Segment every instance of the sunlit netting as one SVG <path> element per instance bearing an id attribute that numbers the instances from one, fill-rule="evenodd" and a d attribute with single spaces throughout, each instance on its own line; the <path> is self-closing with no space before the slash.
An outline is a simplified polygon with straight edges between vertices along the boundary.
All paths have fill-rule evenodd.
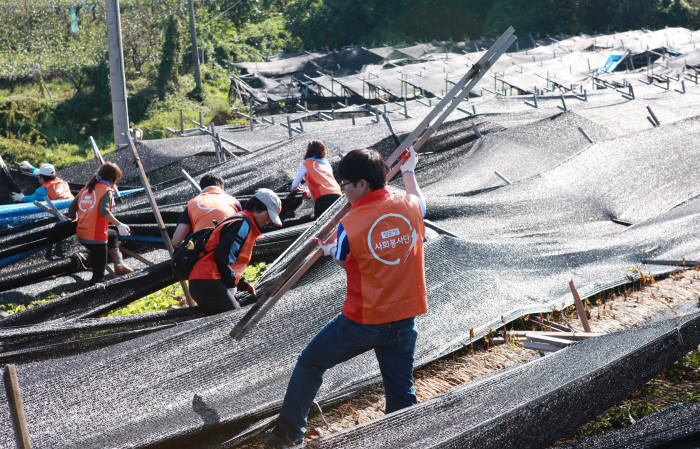
<path id="1" fill-rule="evenodd" d="M 510 55 L 482 80 L 483 96 L 465 101 L 424 147 L 415 172 L 426 196 L 427 217 L 453 235 L 431 233 L 425 247 L 429 313 L 418 318 L 417 365 L 422 365 L 468 345 L 472 328 L 476 338 L 525 314 L 556 310 L 573 303 L 568 283 L 573 278 L 583 298 L 638 279 L 640 272 L 658 275 L 675 269 L 649 260 L 700 260 L 700 204 L 699 91 L 693 69 L 684 64 L 673 74 L 673 56 L 652 64 L 655 77 L 650 80 L 644 67 L 605 74 L 589 72 L 587 58 L 597 54 L 596 67 L 606 62 L 597 48 L 628 39 L 624 33 L 608 39 L 583 37 Z M 28 323 L 26 328 L 5 327 L 0 333 L 0 344 L 8 346 L 4 362 L 38 360 L 17 366 L 33 447 L 101 447 L 217 445 L 278 411 L 298 351 L 340 310 L 345 296 L 345 273 L 328 259 L 315 264 L 247 336 L 235 341 L 227 335 L 248 309 L 199 318 L 193 311 L 157 317 L 147 324 L 137 319 L 95 323 L 95 312 L 172 281 L 163 264 L 106 283 L 105 290 L 83 290 L 10 319 Z M 613 336 L 607 343 L 592 341 L 576 345 L 551 360 L 547 358 L 477 383 L 464 400 L 483 395 L 508 400 L 519 416 L 493 402 L 486 404 L 500 424 L 526 417 L 528 401 L 568 420 L 557 395 L 574 378 L 579 394 L 602 379 L 628 393 L 698 343 L 697 316 Z M 216 128 L 228 139 L 254 152 L 215 166 L 192 166 L 195 179 L 207 172 L 222 174 L 231 194 L 249 194 L 262 185 L 284 192 L 293 178 L 309 139 L 324 140 L 334 163 L 351 148 L 372 147 L 386 156 L 396 147 L 384 121 L 372 113 L 326 120 L 315 113 L 299 113 L 290 126 L 304 132 L 288 131 L 286 115 L 248 129 Z M 366 354 L 329 371 L 318 398 L 323 407 L 380 382 L 379 369 L 372 354 Z M 191 146 L 213 147 L 208 135 L 141 143 L 142 158 L 155 170 L 191 156 Z M 543 435 L 539 421 L 513 428 L 483 426 L 479 411 L 468 407 L 450 408 L 446 402 L 443 413 L 469 417 L 469 426 L 452 426 L 490 442 L 523 434 Z M 428 98 L 387 104 L 387 112 L 400 139 L 412 131 L 431 108 Z M 171 219 L 195 191 L 182 179 L 154 186 L 157 200 Z M 117 212 L 147 226 L 147 200 L 141 194 L 117 206 Z M 502 81 L 530 74 L 538 89 L 523 96 L 504 94 Z M 13 446 L 15 437 L 4 404 L 0 404 L 0 446 Z M 673 47 L 692 54 L 693 42 L 687 30 L 667 30 Z M 587 417 L 603 411 L 618 392 L 606 394 L 585 404 Z M 70 340 L 85 326 L 87 338 L 97 337 L 93 330 L 108 331 L 102 340 L 88 340 L 83 347 Z M 551 421 L 546 437 L 559 438 L 573 424 Z M 308 241 L 299 241 L 283 258 L 288 261 L 312 249 Z M 280 262 L 262 281 L 271 285 L 288 266 Z M 439 433 L 421 433 L 427 446 L 443 444 Z M 659 33 L 636 32 L 656 47 Z M 570 82 L 551 83 L 569 73 L 568 58 L 573 56 Z M 293 239 L 282 238 L 274 248 L 280 254 Z M 321 220 L 305 231 L 314 236 L 324 224 Z M 444 84 L 444 71 L 437 73 L 432 85 Z M 556 77 L 547 73 L 546 63 L 559 69 Z M 670 78 L 657 78 L 668 64 Z M 554 408 L 536 401 L 550 397 Z M 538 383 L 531 388 L 519 388 L 520 382 Z M 454 442 L 467 441 L 457 430 Z M 567 396 L 563 403 L 582 402 Z M 542 57 L 533 62 L 531 51 Z"/>

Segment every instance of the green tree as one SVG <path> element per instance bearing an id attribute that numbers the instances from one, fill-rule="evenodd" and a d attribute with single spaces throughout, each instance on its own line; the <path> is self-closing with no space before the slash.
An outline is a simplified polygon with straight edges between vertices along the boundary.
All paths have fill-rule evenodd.
<path id="1" fill-rule="evenodd" d="M 164 100 L 169 89 L 171 82 L 177 83 L 177 73 L 176 68 L 179 57 L 179 51 L 180 47 L 179 42 L 180 36 L 178 19 L 173 15 L 171 15 L 166 25 L 165 36 L 162 47 L 161 58 L 156 81 L 156 88 L 159 99 Z"/>

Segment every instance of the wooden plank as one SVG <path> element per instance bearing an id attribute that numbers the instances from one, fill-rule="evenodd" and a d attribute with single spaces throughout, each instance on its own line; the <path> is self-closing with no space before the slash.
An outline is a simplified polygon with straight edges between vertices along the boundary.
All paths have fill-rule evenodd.
<path id="1" fill-rule="evenodd" d="M 10 408 L 14 423 L 17 444 L 20 449 L 30 449 L 31 447 L 29 435 L 24 412 L 21 394 L 18 381 L 15 365 L 10 364 L 5 367 L 5 381 Z"/>
<path id="2" fill-rule="evenodd" d="M 155 264 L 139 254 L 126 248 L 122 246 L 119 247 L 120 251 L 125 254 L 140 261 L 145 264 L 149 266 L 151 266 Z"/>
<path id="3" fill-rule="evenodd" d="M 127 135 L 128 144 L 133 154 L 134 160 L 137 166 L 139 175 L 154 215 L 165 246 L 172 258 L 174 249 L 163 220 L 154 197 L 149 180 L 144 169 L 134 142 L 131 136 Z M 187 284 L 183 281 L 180 281 L 188 305 L 193 306 L 197 304 L 192 297 Z"/>
<path id="4" fill-rule="evenodd" d="M 574 284 L 573 280 L 570 280 L 569 285 L 573 295 L 579 317 L 586 332 L 592 332 L 589 325 L 584 306 L 580 298 L 577 290 Z"/>
<path id="5" fill-rule="evenodd" d="M 421 123 L 392 153 L 386 160 L 387 166 L 391 166 L 394 162 L 398 160 L 401 154 L 412 145 L 417 151 L 422 146 L 460 102 L 471 89 L 515 39 L 513 35 L 514 31 L 513 26 L 508 29 L 464 76 L 425 118 Z M 330 219 L 316 235 L 310 236 L 305 231 L 289 248 L 295 247 L 297 242 L 304 242 L 297 256 L 291 261 L 275 284 L 278 288 L 270 289 L 269 297 L 262 295 L 251 309 L 236 325 L 230 333 L 231 337 L 239 339 L 263 317 L 267 312 L 279 299 L 313 264 L 311 260 L 320 257 L 321 252 L 309 237 L 318 237 L 324 240 L 350 208 L 346 202 L 345 207 Z M 392 168 L 387 178 L 388 181 L 399 171 L 401 161 Z M 291 138 L 292 129 L 290 124 L 280 124 L 289 130 Z M 324 216 L 320 216 L 317 222 L 323 222 Z M 347 201 L 343 196 L 337 201 Z M 309 255 L 313 257 L 308 261 L 304 262 Z"/>

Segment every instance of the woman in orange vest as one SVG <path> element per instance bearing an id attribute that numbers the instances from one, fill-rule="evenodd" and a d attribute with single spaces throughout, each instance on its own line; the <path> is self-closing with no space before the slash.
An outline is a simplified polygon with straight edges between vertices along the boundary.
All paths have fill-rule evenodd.
<path id="1" fill-rule="evenodd" d="M 179 246 L 188 234 L 209 227 L 214 227 L 224 219 L 242 210 L 240 202 L 236 198 L 224 192 L 224 180 L 218 175 L 208 174 L 201 177 L 200 184 L 201 192 L 189 201 L 179 219 L 172 239 L 174 246 Z"/>
<path id="2" fill-rule="evenodd" d="M 401 168 L 406 195 L 394 194 L 385 187 L 387 170 L 380 154 L 371 150 L 353 150 L 342 159 L 338 169 L 344 192 L 352 208 L 340 221 L 336 242 L 329 244 L 321 243 L 321 249 L 347 271 L 347 293 L 342 312 L 321 329 L 300 354 L 290 380 L 275 428 L 264 435 L 266 447 L 285 447 L 303 442 L 308 413 L 327 369 L 370 350 L 374 350 L 379 364 L 386 396 L 386 414 L 417 403 L 413 382 L 413 364 L 417 332 L 414 325 L 414 317 L 427 312 L 423 242 L 425 234 L 423 219 L 425 208 L 423 197 L 415 177 L 416 153 L 411 147 L 409 157 Z"/>
<path id="3" fill-rule="evenodd" d="M 23 169 L 30 170 L 37 178 L 41 186 L 31 195 L 26 196 L 18 192 L 13 192 L 12 195 L 13 200 L 19 202 L 27 202 L 32 203 L 36 200 L 43 202 L 47 196 L 50 200 L 69 199 L 73 199 L 74 197 L 70 190 L 68 183 L 60 178 L 56 177 L 56 171 L 53 165 L 46 163 L 39 168 L 35 168 L 27 161 L 23 161 L 18 165 Z"/>
<path id="4" fill-rule="evenodd" d="M 263 188 L 258 190 L 246 203 L 242 212 L 227 218 L 217 225 L 205 245 L 206 254 L 194 265 L 188 279 L 190 292 L 200 307 L 212 312 L 221 312 L 237 308 L 238 304 L 233 289 L 249 291 L 255 297 L 255 290 L 241 275 L 251 260 L 253 248 L 261 233 L 260 228 L 271 222 L 277 226 L 283 225 L 279 216 L 281 209 L 281 200 L 272 190 Z"/>
<path id="5" fill-rule="evenodd" d="M 298 169 L 297 175 L 291 186 L 291 190 L 296 192 L 303 191 L 299 186 L 304 180 L 308 187 L 309 193 L 314 202 L 314 218 L 317 218 L 337 200 L 341 194 L 341 190 L 333 174 L 332 168 L 326 157 L 327 153 L 325 145 L 320 141 L 315 140 L 308 143 L 306 153 L 303 160 Z"/>
<path id="6" fill-rule="evenodd" d="M 108 227 L 110 223 L 117 227 L 119 235 L 130 235 L 130 228 L 116 219 L 112 213 L 114 207 L 113 188 L 122 175 L 120 168 L 112 162 L 106 162 L 100 166 L 96 175 L 82 188 L 69 207 L 69 216 L 77 218 L 76 234 L 79 240 L 88 250 L 92 267 L 92 273 L 91 285 L 100 282 L 103 278 L 106 265 L 108 250 L 114 264 L 114 271 L 120 274 L 126 274 L 134 271 L 124 264 L 118 245 L 118 237 L 116 232 Z"/>

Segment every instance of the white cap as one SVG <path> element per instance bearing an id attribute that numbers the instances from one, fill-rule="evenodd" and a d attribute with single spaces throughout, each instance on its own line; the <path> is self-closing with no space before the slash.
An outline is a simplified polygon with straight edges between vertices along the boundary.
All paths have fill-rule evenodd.
<path id="1" fill-rule="evenodd" d="M 40 175 L 46 176 L 47 177 L 51 177 L 56 175 L 55 167 L 51 164 L 45 163 L 46 164 L 42 164 L 40 168 L 34 171 L 34 175 L 38 177 Z"/>
<path id="2" fill-rule="evenodd" d="M 254 197 L 261 201 L 266 207 L 270 218 L 273 224 L 277 226 L 282 226 L 282 222 L 279 216 L 282 207 L 280 198 L 271 190 L 266 188 L 262 188 L 257 190 Z"/>

